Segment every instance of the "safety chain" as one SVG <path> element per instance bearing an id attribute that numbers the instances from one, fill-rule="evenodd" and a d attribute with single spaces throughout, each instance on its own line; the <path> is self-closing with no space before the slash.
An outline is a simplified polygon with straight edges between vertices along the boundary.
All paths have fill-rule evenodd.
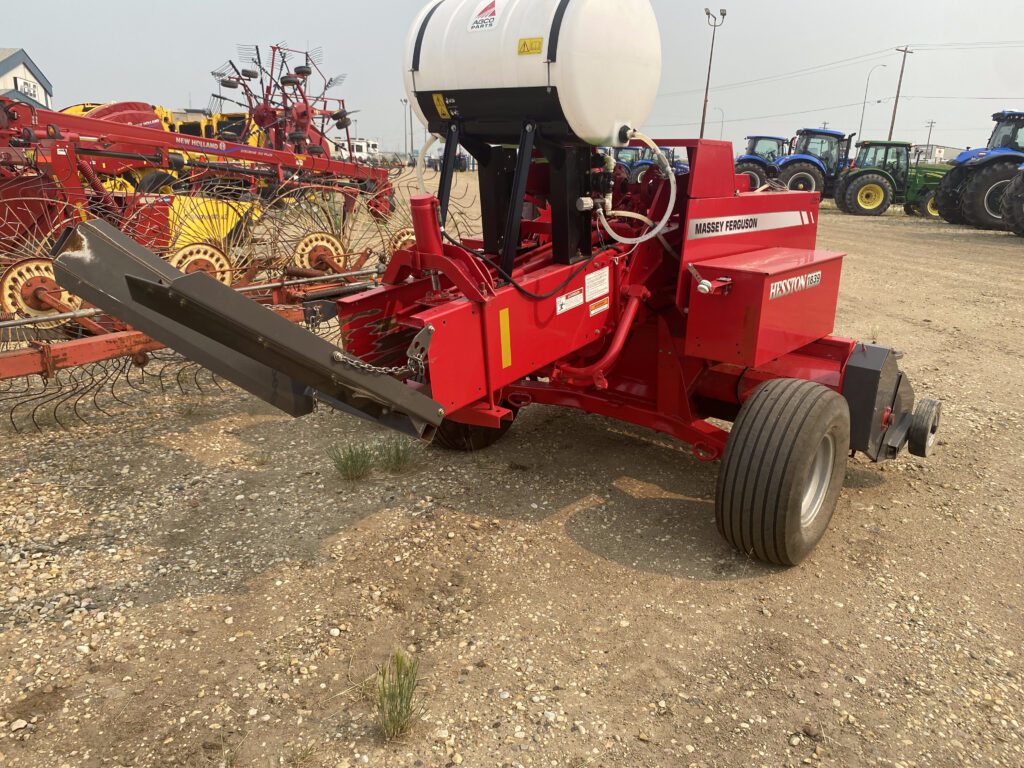
<path id="1" fill-rule="evenodd" d="M 412 372 L 409 365 L 388 367 L 377 366 L 344 352 L 339 350 L 332 354 L 332 359 L 334 362 L 345 363 L 355 368 L 369 373 L 396 376 L 410 375 Z"/>

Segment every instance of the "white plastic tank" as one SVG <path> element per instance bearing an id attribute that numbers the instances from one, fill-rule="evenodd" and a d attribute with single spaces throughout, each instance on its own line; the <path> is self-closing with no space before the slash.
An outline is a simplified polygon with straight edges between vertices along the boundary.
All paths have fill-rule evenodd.
<path id="1" fill-rule="evenodd" d="M 485 136 L 493 130 L 492 141 L 509 140 L 512 123 L 531 118 L 552 126 L 562 122 L 568 129 L 563 139 L 578 139 L 597 146 L 622 145 L 621 127 L 639 128 L 649 116 L 659 88 L 661 69 L 661 42 L 656 18 L 648 0 L 432 0 L 418 15 L 409 34 L 404 62 L 406 91 L 421 121 L 436 133 L 456 117 L 475 129 L 469 132 Z"/>

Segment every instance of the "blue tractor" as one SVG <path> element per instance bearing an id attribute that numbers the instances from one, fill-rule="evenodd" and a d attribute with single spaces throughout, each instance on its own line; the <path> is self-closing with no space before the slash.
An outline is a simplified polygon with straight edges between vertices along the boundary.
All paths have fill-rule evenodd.
<path id="1" fill-rule="evenodd" d="M 792 190 L 819 192 L 823 198 L 831 196 L 836 182 L 842 173 L 850 164 L 849 154 L 855 134 L 846 135 L 840 131 L 818 128 L 806 128 L 798 131 L 791 145 L 790 153 L 773 164 L 778 170 L 778 179 Z"/>
<path id="2" fill-rule="evenodd" d="M 1024 112 L 1004 111 L 993 115 L 995 128 L 986 147 L 966 150 L 949 163 L 954 167 L 944 178 L 937 191 L 935 201 L 940 214 L 946 221 L 955 224 L 967 224 L 985 229 L 1006 230 L 1014 223 L 1003 218 L 1003 200 L 1024 161 Z"/>
<path id="3" fill-rule="evenodd" d="M 736 158 L 735 171 L 736 175 L 747 175 L 750 179 L 751 189 L 757 189 L 764 185 L 769 177 L 775 175 L 775 171 L 772 167 L 775 162 L 788 154 L 789 140 L 781 137 L 758 135 L 746 136 L 747 144 L 745 153 Z"/>
<path id="4" fill-rule="evenodd" d="M 639 183 L 650 169 L 658 167 L 653 152 L 649 147 L 623 147 L 615 150 L 614 154 L 619 172 L 632 184 Z M 665 155 L 677 176 L 689 173 L 689 165 L 677 155 L 675 148 L 663 148 L 661 150 Z"/>

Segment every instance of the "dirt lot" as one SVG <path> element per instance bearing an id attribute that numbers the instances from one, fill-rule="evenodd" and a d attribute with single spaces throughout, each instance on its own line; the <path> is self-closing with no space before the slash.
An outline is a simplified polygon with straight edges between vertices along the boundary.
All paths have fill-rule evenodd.
<path id="1" fill-rule="evenodd" d="M 0 556 L 0 766 L 657 766 L 1024 766 L 1023 504 L 1024 241 L 893 215 L 871 221 L 825 212 L 821 246 L 849 252 L 837 331 L 900 347 L 917 390 L 945 400 L 943 443 L 927 463 L 909 456 L 882 467 L 854 460 L 831 530 L 810 560 L 790 571 L 766 567 L 737 555 L 720 540 L 713 522 L 714 467 L 697 462 L 682 446 L 655 434 L 579 413 L 531 407 L 499 446 L 470 456 L 423 449 L 411 470 L 346 486 L 325 455 L 329 445 L 383 439 L 383 432 L 329 411 L 293 422 L 234 390 L 194 400 L 151 396 L 88 427 L 26 435 L 0 434 Z M 409 648 L 422 662 L 425 714 L 410 734 L 391 744 L 381 742 L 361 683 L 394 648 Z"/>

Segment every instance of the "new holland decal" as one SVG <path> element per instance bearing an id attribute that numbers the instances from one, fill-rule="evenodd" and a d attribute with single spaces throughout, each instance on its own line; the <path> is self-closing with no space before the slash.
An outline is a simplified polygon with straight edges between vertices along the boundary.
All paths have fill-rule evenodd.
<path id="1" fill-rule="evenodd" d="M 815 224 L 815 214 L 807 211 L 784 211 L 758 214 L 697 219 L 692 219 L 689 224 L 688 233 L 689 240 L 742 234 L 757 231 L 766 231 Z"/>

